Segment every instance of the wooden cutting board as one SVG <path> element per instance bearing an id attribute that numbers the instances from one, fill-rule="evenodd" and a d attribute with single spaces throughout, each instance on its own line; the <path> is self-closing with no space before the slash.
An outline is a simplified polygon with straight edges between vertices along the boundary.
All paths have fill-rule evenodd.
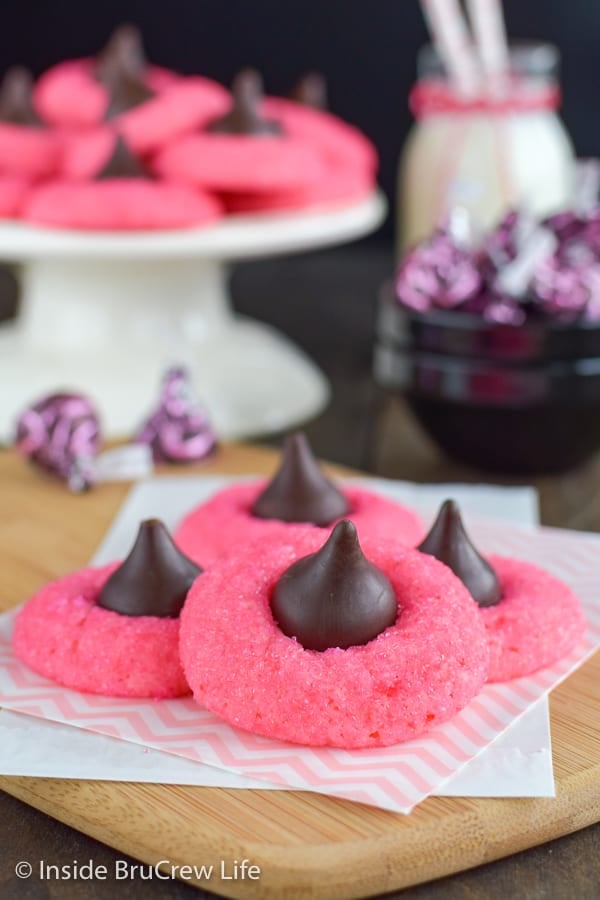
<path id="1" fill-rule="evenodd" d="M 207 889 L 230 897 L 293 900 L 297 898 L 361 898 L 412 885 L 484 863 L 568 833 L 600 820 L 600 657 L 599 653 L 551 695 L 553 751 L 557 792 L 556 799 L 493 800 L 430 798 L 407 817 L 348 802 L 303 792 L 255 791 L 12 777 L 0 777 L 0 787 L 25 802 L 115 848 L 150 864 L 164 858 L 181 865 L 199 861 L 218 870 L 221 862 L 247 859 L 262 870 L 260 880 L 238 879 L 198 882 Z M 36 473 L 9 452 L 0 453 L 0 537 L 1 607 L 7 609 L 22 601 L 46 581 L 84 565 L 92 555 L 127 492 L 127 485 L 104 485 L 83 496 L 71 496 L 64 487 Z M 232 474 L 272 472 L 276 459 L 274 452 L 252 447 L 232 446 L 222 449 L 213 461 L 183 473 Z"/>

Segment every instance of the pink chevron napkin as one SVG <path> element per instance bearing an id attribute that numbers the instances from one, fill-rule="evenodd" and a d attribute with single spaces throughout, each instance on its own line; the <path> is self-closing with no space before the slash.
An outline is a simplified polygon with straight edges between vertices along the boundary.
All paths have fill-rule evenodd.
<path id="1" fill-rule="evenodd" d="M 483 521 L 477 524 L 478 544 L 484 552 L 523 557 L 548 569 L 571 585 L 583 603 L 589 623 L 588 633 L 578 648 L 564 660 L 531 676 L 500 685 L 489 685 L 456 718 L 423 738 L 388 748 L 348 751 L 325 748 L 304 748 L 255 736 L 233 729 L 188 699 L 151 702 L 118 700 L 82 694 L 59 687 L 27 669 L 13 657 L 10 641 L 12 615 L 0 619 L 0 704 L 6 708 L 57 721 L 178 755 L 244 776 L 291 788 L 309 790 L 341 797 L 404 813 L 435 791 L 456 772 L 488 746 L 536 702 L 592 654 L 600 642 L 600 538 L 547 529 L 532 530 Z"/>

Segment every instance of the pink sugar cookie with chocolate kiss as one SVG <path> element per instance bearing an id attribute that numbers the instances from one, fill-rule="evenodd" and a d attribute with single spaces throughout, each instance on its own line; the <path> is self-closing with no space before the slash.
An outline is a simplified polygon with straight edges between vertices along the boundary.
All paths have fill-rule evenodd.
<path id="1" fill-rule="evenodd" d="M 109 135 L 95 135 L 96 140 L 85 146 L 83 154 L 74 152 L 69 157 L 71 172 L 78 171 L 83 178 L 83 172 L 95 167 L 96 171 L 93 181 L 60 180 L 48 182 L 33 190 L 23 209 L 23 218 L 37 224 L 59 228 L 93 230 L 162 230 L 192 228 L 210 224 L 222 216 L 222 207 L 214 197 L 184 185 L 154 179 L 139 160 L 132 154 L 122 138 Z"/>
<path id="2" fill-rule="evenodd" d="M 348 516 L 363 536 L 372 538 L 383 537 L 393 534 L 400 544 L 413 545 L 422 538 L 423 528 L 418 516 L 410 509 L 373 491 L 347 484 L 337 487 L 319 468 L 304 434 L 298 432 L 285 440 L 280 466 L 270 483 L 263 479 L 235 484 L 220 491 L 185 517 L 175 532 L 175 541 L 192 559 L 201 556 L 205 564 L 229 555 L 244 543 L 262 540 L 265 546 L 285 541 L 287 532 L 294 533 L 300 523 L 307 529 L 326 536 L 337 521 Z"/>
<path id="3" fill-rule="evenodd" d="M 26 179 L 31 181 L 53 175 L 58 166 L 60 149 L 56 136 L 51 133 L 39 117 L 32 104 L 31 95 L 33 80 L 29 71 L 21 67 L 13 67 L 7 71 L 0 85 L 0 175 Z"/>
<path id="4" fill-rule="evenodd" d="M 465 585 L 479 606 L 481 618 L 486 628 L 490 652 L 489 682 L 500 682 L 527 675 L 552 664 L 566 655 L 576 646 L 586 630 L 585 618 L 578 599 L 566 584 L 533 564 L 515 559 L 492 555 L 485 560 L 473 546 L 464 528 L 458 507 L 453 501 L 445 501 L 434 524 L 419 548 L 423 553 L 433 556 L 448 566 Z"/>
<path id="5" fill-rule="evenodd" d="M 296 86 L 291 99 L 265 98 L 261 107 L 262 114 L 279 122 L 286 133 L 307 141 L 321 150 L 326 165 L 320 178 L 299 188 L 269 192 L 222 192 L 220 196 L 228 212 L 237 213 L 273 212 L 336 207 L 361 201 L 372 193 L 376 185 L 377 154 L 372 144 L 361 132 L 327 112 L 327 90 L 324 78 L 317 73 L 309 73 Z"/>
<path id="6" fill-rule="evenodd" d="M 181 620 L 180 649 L 183 666 L 196 700 L 233 726 L 271 738 L 307 745 L 352 748 L 387 746 L 416 737 L 453 717 L 479 692 L 487 676 L 488 650 L 484 628 L 475 603 L 459 580 L 443 564 L 412 549 L 399 548 L 395 542 L 363 540 L 361 549 L 353 523 L 343 520 L 328 537 L 318 530 L 294 529 L 285 542 L 249 545 L 205 575 L 205 590 L 195 585 L 188 596 Z"/>
<path id="7" fill-rule="evenodd" d="M 356 127 L 328 111 L 327 106 L 327 89 L 324 77 L 314 72 L 308 74 L 298 82 L 290 98 L 266 97 L 260 109 L 264 115 L 276 119 L 290 136 L 308 141 L 319 149 L 333 167 L 340 166 L 362 172 L 374 179 L 378 166 L 378 155 L 374 144 Z"/>
<path id="8" fill-rule="evenodd" d="M 178 75 L 164 68 L 147 65 L 139 30 L 132 25 L 122 25 L 115 30 L 104 48 L 95 59 L 78 59 L 65 61 L 54 66 L 41 75 L 35 87 L 35 104 L 44 118 L 57 128 L 80 129 L 96 125 L 106 118 L 111 118 L 119 112 L 124 100 L 126 108 L 130 108 L 176 85 L 180 79 Z M 122 99 L 114 106 L 115 89 Z M 217 91 L 220 86 L 213 83 Z"/>
<path id="9" fill-rule="evenodd" d="M 225 88 L 209 79 L 198 76 L 192 76 L 182 80 L 140 105 L 125 112 L 114 119 L 114 125 L 123 135 L 129 144 L 136 152 L 144 154 L 156 152 L 169 142 L 205 126 L 216 118 L 225 114 L 230 107 L 231 101 L 229 93 Z"/>
<path id="10" fill-rule="evenodd" d="M 17 615 L 13 637 L 14 654 L 36 672 L 67 687 L 80 691 L 114 697 L 164 698 L 184 695 L 190 692 L 179 659 L 178 647 L 180 623 L 179 614 L 190 588 L 202 570 L 177 550 L 164 526 L 157 520 L 142 522 L 133 550 L 123 562 L 78 571 L 46 586 L 33 597 Z"/>
<path id="11" fill-rule="evenodd" d="M 288 134 L 277 120 L 263 117 L 259 111 L 262 93 L 261 77 L 253 70 L 244 70 L 236 78 L 232 87 L 232 103 L 229 113 L 206 124 L 203 130 L 174 142 L 156 156 L 154 166 L 159 174 L 212 190 L 230 192 L 274 192 L 301 188 L 320 178 L 325 170 L 325 162 L 319 149 L 306 140 Z"/>

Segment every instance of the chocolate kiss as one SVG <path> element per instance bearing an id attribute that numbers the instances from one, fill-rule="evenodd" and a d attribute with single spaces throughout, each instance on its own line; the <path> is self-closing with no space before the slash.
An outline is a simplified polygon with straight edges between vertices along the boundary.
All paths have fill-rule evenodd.
<path id="1" fill-rule="evenodd" d="M 101 180 L 119 178 L 141 178 L 148 179 L 152 177 L 135 155 L 132 153 L 121 135 L 117 135 L 112 153 L 105 165 L 95 177 L 96 180 Z"/>
<path id="2" fill-rule="evenodd" d="M 123 24 L 114 30 L 104 48 L 98 55 L 96 65 L 96 75 L 99 81 L 109 86 L 113 84 L 117 76 L 121 77 L 126 76 L 130 78 L 139 80 L 143 79 L 147 65 L 140 32 L 138 28 L 131 24 Z"/>
<path id="3" fill-rule="evenodd" d="M 304 75 L 294 88 L 290 96 L 292 99 L 301 104 L 319 110 L 325 110 L 328 108 L 327 95 L 327 86 L 326 81 L 323 75 L 317 72 L 311 72 Z"/>
<path id="4" fill-rule="evenodd" d="M 180 552 L 173 542 L 163 523 L 157 519 L 149 519 L 141 523 L 134 546 L 125 560 L 112 574 L 104 585 L 98 600 L 98 606 L 129 616 L 152 616 L 170 618 L 178 617 L 191 585 L 203 570 Z"/>
<path id="5" fill-rule="evenodd" d="M 272 615 L 283 633 L 298 640 L 305 649 L 321 651 L 331 647 L 345 648 L 365 644 L 396 622 L 398 606 L 394 590 L 384 573 L 366 559 L 360 547 L 355 526 L 349 520 L 343 520 L 336 525 L 327 541 L 320 550 L 299 560 L 286 570 L 275 585 L 271 600 Z"/>
<path id="6" fill-rule="evenodd" d="M 212 133 L 245 134 L 279 134 L 282 130 L 278 122 L 260 117 L 259 109 L 263 94 L 261 75 L 257 71 L 250 69 L 244 69 L 237 75 L 232 85 L 232 107 L 226 115 L 209 124 L 207 130 Z"/>
<path id="7" fill-rule="evenodd" d="M 112 84 L 108 86 L 110 94 L 109 104 L 103 117 L 104 121 L 108 121 L 127 111 L 136 107 L 150 99 L 154 96 L 154 92 L 147 87 L 141 80 L 134 79 L 127 76 L 117 76 Z"/>
<path id="8" fill-rule="evenodd" d="M 139 31 L 134 25 L 123 25 L 116 29 L 103 51 L 99 54 L 96 69 L 96 77 L 108 89 L 110 96 L 109 104 L 103 118 L 107 121 L 141 104 L 154 96 L 154 92 L 144 83 L 146 63 Z"/>
<path id="9" fill-rule="evenodd" d="M 34 109 L 31 98 L 33 83 L 33 78 L 29 70 L 20 66 L 8 68 L 0 86 L 0 120 L 9 123 L 30 126 L 38 126 L 43 124 Z"/>
<path id="10" fill-rule="evenodd" d="M 254 503 L 251 511 L 255 517 L 267 519 L 276 519 L 287 522 L 309 522 L 319 526 L 325 526 L 349 513 L 349 507 L 345 497 L 321 471 L 316 461 L 304 433 L 290 435 L 285 441 L 280 466 L 276 474 Z"/>
<path id="11" fill-rule="evenodd" d="M 429 533 L 417 549 L 436 558 L 448 566 L 467 588 L 480 607 L 495 606 L 502 598 L 502 590 L 495 572 L 486 560 L 480 555 L 471 542 L 465 530 L 458 506 L 453 500 L 447 500 L 443 504 Z"/>

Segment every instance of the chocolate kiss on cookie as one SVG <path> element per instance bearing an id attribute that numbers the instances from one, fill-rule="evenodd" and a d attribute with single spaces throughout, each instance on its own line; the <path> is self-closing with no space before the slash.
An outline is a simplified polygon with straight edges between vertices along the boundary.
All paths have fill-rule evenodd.
<path id="1" fill-rule="evenodd" d="M 136 107 L 154 97 L 154 92 L 147 87 L 143 82 L 128 76 L 117 76 L 112 84 L 107 85 L 110 93 L 110 98 L 109 103 L 103 118 L 106 122 L 127 111 Z"/>
<path id="2" fill-rule="evenodd" d="M 0 121 L 25 126 L 39 126 L 43 124 L 32 104 L 32 96 L 33 78 L 31 74 L 25 67 L 15 66 L 8 69 L 0 85 Z"/>
<path id="3" fill-rule="evenodd" d="M 322 111 L 328 109 L 327 92 L 327 84 L 323 74 L 316 72 L 309 72 L 300 79 L 294 88 L 290 95 L 291 99 L 303 105 Z"/>
<path id="4" fill-rule="evenodd" d="M 143 48 L 142 39 L 139 29 L 131 24 L 123 24 L 113 31 L 107 43 L 97 56 L 96 65 L 96 76 L 99 81 L 109 86 L 114 83 L 116 77 L 125 76 L 138 80 L 143 80 L 147 64 Z"/>
<path id="5" fill-rule="evenodd" d="M 110 97 L 108 106 L 103 118 L 107 121 L 145 102 L 153 97 L 154 93 L 144 82 L 146 63 L 139 31 L 134 26 L 123 25 L 114 32 L 105 48 L 97 58 L 96 77 L 108 90 Z"/>
<path id="6" fill-rule="evenodd" d="M 105 165 L 95 177 L 95 180 L 102 180 L 120 178 L 135 178 L 152 179 L 152 174 L 131 151 L 121 135 L 117 135 L 111 155 Z"/>
<path id="7" fill-rule="evenodd" d="M 260 114 L 259 109 L 263 94 L 261 75 L 256 70 L 246 69 L 240 72 L 234 80 L 231 90 L 233 103 L 230 111 L 224 116 L 210 123 L 207 128 L 207 132 L 243 135 L 280 134 L 282 129 L 279 123 L 274 120 L 265 119 Z"/>
<path id="8" fill-rule="evenodd" d="M 493 569 L 485 559 L 480 555 L 471 542 L 465 530 L 458 506 L 453 500 L 447 500 L 443 504 L 430 531 L 417 549 L 436 558 L 448 566 L 467 588 L 480 607 L 494 606 L 503 598 L 500 583 Z"/>
<path id="9" fill-rule="evenodd" d="M 344 648 L 365 644 L 396 622 L 398 611 L 397 599 L 391 584 L 382 571 L 365 558 L 359 543 L 355 526 L 349 520 L 343 520 L 336 525 L 324 546 L 318 551 L 297 561 L 284 572 L 275 585 L 271 600 L 272 615 L 283 633 L 296 639 L 306 649 L 321 651 L 334 647 Z"/>
<path id="10" fill-rule="evenodd" d="M 345 497 L 321 471 L 316 461 L 304 433 L 298 433 L 288 437 L 284 444 L 280 467 L 272 480 L 256 500 L 251 511 L 254 516 L 265 519 L 276 519 L 287 522 L 306 522 L 321 526 L 325 526 L 349 513 L 349 507 Z"/>
<path id="11" fill-rule="evenodd" d="M 179 551 L 162 522 L 156 519 L 150 519 L 141 523 L 135 543 L 130 553 L 120 566 L 114 571 L 105 584 L 98 599 L 98 606 L 129 616 L 149 616 L 174 618 L 178 617 L 191 585 L 203 570 Z"/>

